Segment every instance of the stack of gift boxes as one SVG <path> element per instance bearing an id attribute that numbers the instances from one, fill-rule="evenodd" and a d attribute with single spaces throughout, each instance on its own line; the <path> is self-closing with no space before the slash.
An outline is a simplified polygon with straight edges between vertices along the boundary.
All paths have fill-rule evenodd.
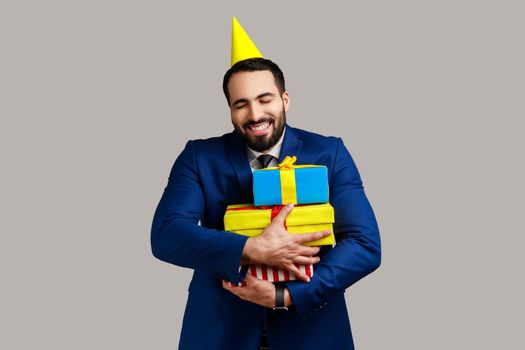
<path id="1" fill-rule="evenodd" d="M 319 240 L 307 243 L 308 246 L 333 245 L 335 241 L 333 232 L 334 214 L 333 208 L 329 203 L 329 192 L 327 170 L 326 166 L 314 165 L 295 165 L 296 157 L 287 156 L 277 167 L 267 168 L 254 171 L 253 176 L 253 184 L 254 204 L 228 205 L 224 218 L 225 230 L 251 237 L 260 235 L 286 203 L 293 203 L 295 207 L 286 219 L 285 226 L 288 232 L 292 234 L 301 234 L 329 230 L 332 234 Z M 246 267 L 248 272 L 257 278 L 274 282 L 295 280 L 296 278 L 294 274 L 286 270 L 262 264 L 254 264 Z M 309 277 L 313 276 L 313 265 L 297 265 L 299 269 Z"/>

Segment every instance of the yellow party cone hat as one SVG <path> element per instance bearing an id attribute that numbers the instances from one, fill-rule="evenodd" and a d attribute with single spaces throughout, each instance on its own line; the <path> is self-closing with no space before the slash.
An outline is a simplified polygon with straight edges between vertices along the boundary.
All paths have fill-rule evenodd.
<path id="1" fill-rule="evenodd" d="M 260 57 L 262 58 L 263 56 L 257 48 L 246 32 L 234 16 L 232 19 L 232 30 L 231 53 L 231 66 L 240 61 L 251 58 Z"/>

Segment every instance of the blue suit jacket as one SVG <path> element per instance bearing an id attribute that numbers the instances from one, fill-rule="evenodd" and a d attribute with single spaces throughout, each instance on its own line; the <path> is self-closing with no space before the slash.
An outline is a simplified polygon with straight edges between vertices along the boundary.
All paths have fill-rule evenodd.
<path id="1" fill-rule="evenodd" d="M 244 277 L 239 274 L 239 264 L 247 237 L 224 231 L 223 216 L 228 204 L 253 203 L 252 175 L 243 139 L 235 132 L 204 140 L 189 141 L 172 168 L 168 183 L 155 214 L 152 227 L 151 242 L 154 257 L 176 265 L 194 269 L 184 316 L 179 348 L 184 349 L 258 349 L 262 327 L 266 323 L 269 344 L 272 350 L 289 349 L 354 349 L 344 294 L 345 289 L 377 268 L 381 259 L 379 232 L 373 211 L 365 195 L 359 173 L 352 158 L 340 138 L 323 136 L 287 126 L 281 152 L 281 161 L 286 155 L 297 156 L 297 164 L 321 164 L 328 167 L 330 202 L 335 211 L 334 231 L 336 239 L 335 247 L 324 247 L 319 254 L 322 260 L 315 265 L 313 277 L 309 284 L 297 281 L 286 282 L 295 305 L 287 312 L 275 311 L 244 301 L 222 288 L 221 279 L 237 284 Z"/>

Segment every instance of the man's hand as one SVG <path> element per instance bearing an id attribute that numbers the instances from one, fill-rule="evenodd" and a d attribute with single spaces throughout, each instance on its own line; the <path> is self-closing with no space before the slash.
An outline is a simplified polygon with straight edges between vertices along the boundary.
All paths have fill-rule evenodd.
<path id="1" fill-rule="evenodd" d="M 261 235 L 248 239 L 244 249 L 241 264 L 258 263 L 263 263 L 267 265 L 283 268 L 294 273 L 297 278 L 308 283 L 310 278 L 299 269 L 295 264 L 301 264 L 305 265 L 318 263 L 320 259 L 313 256 L 318 253 L 321 248 L 317 247 L 302 246 L 305 243 L 318 240 L 331 234 L 331 231 L 321 231 L 312 233 L 300 234 L 292 234 L 288 233 L 284 226 L 285 221 L 287 217 L 293 209 L 293 204 L 289 204 L 283 208 L 266 228 Z"/>
<path id="2" fill-rule="evenodd" d="M 275 285 L 271 282 L 258 279 L 248 273 L 245 278 L 246 286 L 239 287 L 231 284 L 225 281 L 222 282 L 223 288 L 236 295 L 243 300 L 252 302 L 260 305 L 264 307 L 271 308 L 275 307 L 276 302 L 275 297 Z M 287 289 L 285 289 L 285 307 L 291 306 L 292 302 L 291 297 Z"/>

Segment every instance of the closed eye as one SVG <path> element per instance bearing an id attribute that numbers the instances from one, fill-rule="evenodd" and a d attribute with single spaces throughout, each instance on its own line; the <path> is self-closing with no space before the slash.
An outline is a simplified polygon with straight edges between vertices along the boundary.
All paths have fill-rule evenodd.
<path id="1" fill-rule="evenodd" d="M 265 103 L 269 103 L 273 101 L 273 98 L 268 96 L 264 96 L 266 97 L 262 98 L 259 100 L 261 104 L 262 103 L 265 104 Z"/>
<path id="2" fill-rule="evenodd" d="M 276 96 L 272 93 L 270 92 L 266 92 L 262 94 L 261 93 L 258 97 L 257 95 L 257 99 L 260 103 L 264 104 L 272 102 L 275 97 Z"/>

